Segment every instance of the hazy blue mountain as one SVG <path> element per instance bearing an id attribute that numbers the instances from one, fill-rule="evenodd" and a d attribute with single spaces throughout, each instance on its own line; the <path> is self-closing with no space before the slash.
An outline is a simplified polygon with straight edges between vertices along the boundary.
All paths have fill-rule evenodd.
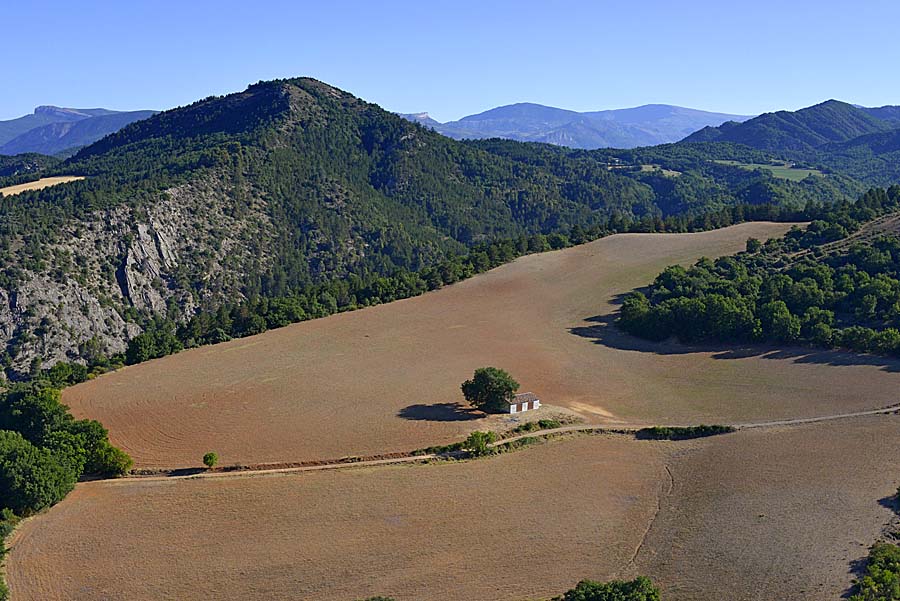
<path id="1" fill-rule="evenodd" d="M 0 145 L 4 144 L 34 128 L 53 123 L 77 121 L 91 116 L 78 109 L 66 109 L 50 106 L 38 106 L 32 114 L 23 116 L 12 120 L 0 121 Z"/>
<path id="2" fill-rule="evenodd" d="M 155 114 L 155 111 L 108 112 L 73 121 L 60 121 L 33 128 L 0 146 L 0 155 L 12 155 L 30 152 L 53 155 L 72 149 L 80 148 L 96 141 L 107 135 L 115 132 L 134 121 L 145 119 Z"/>
<path id="3" fill-rule="evenodd" d="M 876 109 L 868 109 L 835 100 L 828 101 L 793 112 L 785 111 L 764 114 L 742 123 L 727 122 L 718 127 L 707 127 L 688 136 L 683 142 L 729 142 L 743 144 L 754 148 L 779 152 L 790 151 L 809 151 L 830 143 L 840 143 L 865 135 L 886 132 L 899 126 L 896 121 L 890 120 L 898 107 L 883 107 Z"/>
<path id="4" fill-rule="evenodd" d="M 518 103 L 492 109 L 451 122 L 440 123 L 430 118 L 427 113 L 406 114 L 401 116 L 430 127 L 443 134 L 458 139 L 506 138 L 521 141 L 542 142 L 571 147 L 590 149 L 611 147 L 628 148 L 674 142 L 705 126 L 719 125 L 728 120 L 741 121 L 750 117 L 703 111 L 669 105 L 654 104 L 625 109 L 579 112 L 531 103 Z"/>
<path id="5" fill-rule="evenodd" d="M 0 154 L 7 155 L 34 152 L 45 154 L 55 154 L 90 144 L 132 122 L 153 115 L 155 111 L 141 111 L 123 112 L 100 108 L 84 109 L 66 108 L 47 105 L 37 107 L 32 114 L 6 121 L 0 121 Z"/>

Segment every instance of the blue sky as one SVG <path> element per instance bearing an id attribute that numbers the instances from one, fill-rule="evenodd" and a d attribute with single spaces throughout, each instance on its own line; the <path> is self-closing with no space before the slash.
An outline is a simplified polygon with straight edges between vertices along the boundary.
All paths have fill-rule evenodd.
<path id="1" fill-rule="evenodd" d="M 512 102 L 529 101 L 578 110 L 593 110 L 661 102 L 741 114 L 803 107 L 832 97 L 865 105 L 900 104 L 900 45 L 893 40 L 900 17 L 900 3 L 893 0 L 775 2 L 651 1 L 537 1 L 343 1 L 293 2 L 217 0 L 82 2 L 7 0 L 0 4 L 3 55 L 0 120 L 28 113 L 38 104 L 124 109 L 169 108 L 211 95 L 237 91 L 260 79 L 306 75 L 319 78 L 393 111 L 428 111 L 441 122 Z"/>

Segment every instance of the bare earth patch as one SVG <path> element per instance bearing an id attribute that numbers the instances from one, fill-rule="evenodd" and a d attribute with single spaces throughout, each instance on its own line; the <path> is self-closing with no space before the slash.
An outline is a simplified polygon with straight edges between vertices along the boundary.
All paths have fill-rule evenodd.
<path id="1" fill-rule="evenodd" d="M 15 601 L 198 599 L 264 601 L 275 599 L 308 599 L 345 601 L 385 593 L 399 600 L 518 600 L 553 596 L 585 577 L 612 578 L 629 561 L 653 513 L 663 477 L 666 448 L 621 437 L 582 436 L 488 459 L 469 462 L 239 478 L 162 481 L 109 481 L 80 484 L 62 503 L 17 529 L 8 561 L 9 580 Z"/>
<path id="2" fill-rule="evenodd" d="M 86 179 L 82 176 L 60 176 L 56 177 L 50 177 L 44 178 L 31 182 L 0 188 L 0 196 L 12 196 L 26 191 L 37 190 L 60 184 Z"/>
<path id="3" fill-rule="evenodd" d="M 504 367 L 546 403 L 577 411 L 586 421 L 612 424 L 734 422 L 815 416 L 885 406 L 895 401 L 900 362 L 827 352 L 787 351 L 761 348 L 727 351 L 645 343 L 621 334 L 608 324 L 618 295 L 649 282 L 666 265 L 740 251 L 748 237 L 764 239 L 782 234 L 789 224 L 752 223 L 704 233 L 618 235 L 570 249 L 525 257 L 480 276 L 420 297 L 298 324 L 240 340 L 194 350 L 121 370 L 65 390 L 63 398 L 76 416 L 99 419 L 109 428 L 113 442 L 131 454 L 140 468 L 197 466 L 204 451 L 216 450 L 223 465 L 313 460 L 410 450 L 459 440 L 472 430 L 493 426 L 461 405 L 460 383 L 480 365 Z"/>
<path id="4" fill-rule="evenodd" d="M 663 588 L 665 600 L 726 599 L 730 601 L 768 601 L 782 599 L 817 601 L 840 598 L 851 585 L 853 564 L 866 556 L 868 547 L 877 540 L 893 514 L 888 497 L 896 493 L 900 471 L 900 415 L 882 415 L 771 430 L 750 430 L 696 442 L 669 463 L 674 482 L 672 494 L 662 500 L 660 514 L 650 530 L 643 552 L 637 557 L 639 572 L 652 576 Z"/>

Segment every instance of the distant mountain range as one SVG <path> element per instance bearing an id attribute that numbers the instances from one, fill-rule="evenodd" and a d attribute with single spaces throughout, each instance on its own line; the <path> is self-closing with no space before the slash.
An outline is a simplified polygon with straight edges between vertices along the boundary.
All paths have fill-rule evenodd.
<path id="1" fill-rule="evenodd" d="M 663 104 L 650 104 L 632 108 L 584 112 L 578 112 L 530 103 L 519 103 L 496 108 L 455 121 L 441 123 L 433 119 L 426 113 L 400 114 L 406 119 L 418 122 L 447 136 L 457 139 L 505 138 L 520 141 L 539 142 L 584 149 L 609 148 L 630 148 L 675 142 L 704 127 L 717 126 L 729 121 L 741 122 L 751 117 L 704 111 Z"/>
<path id="2" fill-rule="evenodd" d="M 148 118 L 157 112 L 148 110 L 123 112 L 99 108 L 95 109 L 78 109 L 49 106 L 38 106 L 32 114 L 6 121 L 0 121 L 0 155 L 14 155 L 24 153 L 39 153 L 48 155 L 69 154 L 74 150 L 92 143 L 132 122 Z"/>
<path id="3" fill-rule="evenodd" d="M 715 127 L 707 127 L 685 138 L 683 142 L 730 142 L 743 144 L 757 149 L 781 152 L 786 151 L 807 151 L 822 147 L 827 144 L 843 143 L 866 135 L 881 134 L 900 128 L 900 107 L 890 106 L 875 108 L 861 107 L 835 100 L 829 100 L 822 103 L 793 112 L 785 111 L 764 114 L 741 123 L 730 121 Z"/>

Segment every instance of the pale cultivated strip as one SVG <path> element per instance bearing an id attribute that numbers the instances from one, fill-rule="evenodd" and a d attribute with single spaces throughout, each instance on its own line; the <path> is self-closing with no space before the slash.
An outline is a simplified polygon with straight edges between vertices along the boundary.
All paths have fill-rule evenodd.
<path id="1" fill-rule="evenodd" d="M 5 196 L 12 196 L 24 192 L 34 190 L 38 190 L 57 185 L 74 181 L 85 180 L 84 176 L 58 176 L 52 177 L 42 178 L 38 180 L 17 185 L 0 188 L 0 195 Z"/>

